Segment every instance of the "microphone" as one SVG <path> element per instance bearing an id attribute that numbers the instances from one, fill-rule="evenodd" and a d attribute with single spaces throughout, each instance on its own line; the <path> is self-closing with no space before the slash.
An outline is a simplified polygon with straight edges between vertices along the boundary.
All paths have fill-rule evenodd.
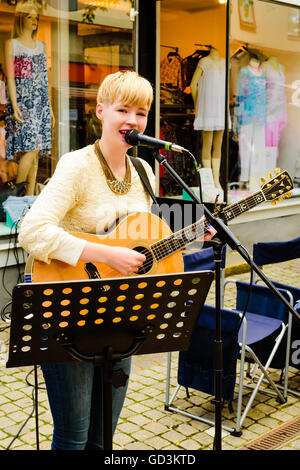
<path id="1" fill-rule="evenodd" d="M 176 144 L 151 137 L 145 135 L 141 133 L 135 129 L 131 129 L 125 133 L 125 141 L 129 144 L 133 146 L 139 145 L 146 146 L 152 148 L 158 149 L 171 150 L 182 153 L 189 153 L 189 151 L 180 146 Z"/>

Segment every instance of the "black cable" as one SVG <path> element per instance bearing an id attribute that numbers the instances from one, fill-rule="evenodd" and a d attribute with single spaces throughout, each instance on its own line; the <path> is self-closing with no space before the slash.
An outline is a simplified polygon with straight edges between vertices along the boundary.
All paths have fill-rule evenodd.
<path id="1" fill-rule="evenodd" d="M 10 235 L 8 248 L 6 258 L 5 264 L 2 273 L 2 284 L 3 288 L 10 298 L 12 297 L 12 292 L 9 291 L 5 285 L 5 279 L 6 271 L 8 267 L 9 256 L 12 249 L 16 263 L 18 273 L 17 282 L 15 283 L 23 282 L 24 273 L 21 269 L 21 265 L 26 263 L 24 253 L 22 250 L 23 258 L 21 262 L 19 258 L 19 252 L 18 254 L 19 249 L 17 245 L 18 235 L 18 226 L 25 212 L 21 214 L 21 215 L 17 222 L 13 224 L 10 230 Z M 26 211 L 27 207 L 23 210 Z M 12 242 L 13 246 L 11 247 Z"/>
<path id="2" fill-rule="evenodd" d="M 198 180 L 199 193 L 199 197 L 201 204 L 203 204 L 202 187 L 200 171 L 200 165 L 198 165 L 198 163 L 195 157 L 190 151 L 186 151 L 187 154 L 191 157 L 192 157 L 196 170 L 196 172 Z"/>
<path id="3" fill-rule="evenodd" d="M 8 313 L 10 314 L 12 312 L 5 313 L 4 313 L 7 308 L 11 305 L 12 305 L 12 300 L 10 301 L 2 307 L 1 312 L 0 310 L 0 315 L 1 319 L 5 322 L 9 322 L 10 321 L 9 318 Z"/>

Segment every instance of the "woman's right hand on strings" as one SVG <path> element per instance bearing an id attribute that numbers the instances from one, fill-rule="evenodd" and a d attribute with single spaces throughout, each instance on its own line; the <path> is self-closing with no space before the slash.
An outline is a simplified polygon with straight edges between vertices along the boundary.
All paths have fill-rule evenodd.
<path id="1" fill-rule="evenodd" d="M 111 267 L 119 272 L 124 275 L 129 275 L 129 274 L 137 272 L 138 270 L 146 260 L 146 256 L 134 250 L 130 249 L 126 247 L 109 247 L 108 254 L 108 259 L 106 263 Z"/>
<path id="2" fill-rule="evenodd" d="M 138 271 L 139 267 L 146 261 L 145 255 L 126 247 L 112 246 L 87 242 L 80 257 L 81 261 L 98 262 L 106 264 L 123 275 L 128 275 Z"/>
<path id="3" fill-rule="evenodd" d="M 14 119 L 18 122 L 22 123 L 24 122 L 23 118 L 22 113 L 18 106 L 15 106 L 14 109 Z"/>

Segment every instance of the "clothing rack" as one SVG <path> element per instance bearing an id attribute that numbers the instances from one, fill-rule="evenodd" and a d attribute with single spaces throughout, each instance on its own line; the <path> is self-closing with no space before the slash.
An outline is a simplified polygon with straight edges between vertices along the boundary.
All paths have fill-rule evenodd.
<path id="1" fill-rule="evenodd" d="M 248 47 L 248 43 L 241 43 L 237 50 L 235 51 L 231 57 L 237 57 L 242 53 L 247 52 L 245 53 L 249 53 Z"/>
<path id="2" fill-rule="evenodd" d="M 213 47 L 212 45 L 202 44 L 195 43 L 194 45 L 197 46 L 204 47 L 210 49 L 214 48 Z"/>
<path id="3" fill-rule="evenodd" d="M 179 53 L 179 49 L 178 47 L 163 45 L 160 46 L 163 47 L 171 49 L 173 49 L 171 50 L 175 52 L 169 52 L 167 57 L 175 56 L 180 57 Z"/>
<path id="4" fill-rule="evenodd" d="M 168 48 L 174 50 L 178 53 L 179 51 L 179 47 L 170 46 L 166 45 L 160 45 L 160 47 Z"/>

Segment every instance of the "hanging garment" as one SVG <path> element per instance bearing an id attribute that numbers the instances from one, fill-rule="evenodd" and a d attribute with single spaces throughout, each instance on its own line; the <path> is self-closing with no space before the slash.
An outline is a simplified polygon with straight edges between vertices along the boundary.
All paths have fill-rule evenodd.
<path id="1" fill-rule="evenodd" d="M 280 138 L 280 134 L 287 122 L 286 107 L 286 101 L 285 78 L 282 67 L 279 63 L 279 71 L 275 70 L 266 60 L 265 64 L 266 90 L 266 145 L 272 147 L 278 147 Z"/>
<path id="2" fill-rule="evenodd" d="M 258 59 L 260 63 L 266 60 L 266 56 L 262 52 L 257 49 L 250 48 L 245 46 L 246 45 L 241 45 L 233 54 L 230 59 L 230 99 L 235 101 L 237 93 L 237 87 L 239 74 L 241 69 L 249 64 L 250 56 L 255 55 Z"/>
<path id="3" fill-rule="evenodd" d="M 181 62 L 181 57 L 177 54 L 172 55 L 170 54 L 161 61 L 160 68 L 160 80 L 161 84 L 166 84 L 171 85 L 178 88 L 182 90 Z"/>
<path id="4" fill-rule="evenodd" d="M 198 49 L 192 54 L 184 58 L 181 62 L 182 78 L 182 82 L 183 90 L 190 85 L 193 76 L 200 59 L 205 57 L 210 53 L 211 49 L 204 48 L 206 49 Z"/>
<path id="5" fill-rule="evenodd" d="M 51 127 L 47 66 L 43 43 L 37 40 L 35 49 L 27 48 L 16 39 L 12 39 L 14 56 L 14 68 L 17 96 L 17 102 L 23 117 L 24 123 L 20 123 L 15 120 L 13 114 L 13 110 L 8 91 L 6 89 L 6 116 L 5 120 L 6 136 L 6 158 L 10 160 L 16 157 L 16 155 L 33 150 L 39 150 L 48 155 L 51 151 Z"/>
<path id="6" fill-rule="evenodd" d="M 256 75 L 250 70 L 249 66 L 242 68 L 239 73 L 237 91 L 236 106 L 234 112 L 234 116 L 237 134 L 239 131 L 240 127 L 253 123 L 264 126 L 266 122 L 266 82 L 265 75 L 260 67 L 260 75 Z"/>
<path id="7" fill-rule="evenodd" d="M 213 60 L 208 56 L 200 59 L 198 66 L 201 67 L 203 72 L 198 82 L 198 89 L 196 111 L 194 123 L 194 129 L 211 131 L 216 130 L 221 130 L 225 128 L 225 60 L 221 58 L 218 62 Z"/>

